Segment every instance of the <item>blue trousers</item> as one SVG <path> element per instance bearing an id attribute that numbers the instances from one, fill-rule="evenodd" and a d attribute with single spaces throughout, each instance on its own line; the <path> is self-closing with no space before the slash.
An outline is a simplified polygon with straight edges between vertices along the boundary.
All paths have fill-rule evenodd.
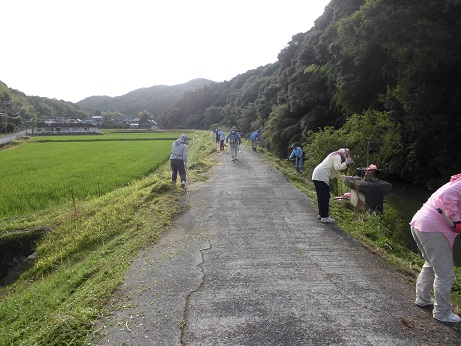
<path id="1" fill-rule="evenodd" d="M 295 162 L 295 166 L 296 170 L 300 173 L 302 172 L 303 162 L 303 157 L 296 157 Z"/>

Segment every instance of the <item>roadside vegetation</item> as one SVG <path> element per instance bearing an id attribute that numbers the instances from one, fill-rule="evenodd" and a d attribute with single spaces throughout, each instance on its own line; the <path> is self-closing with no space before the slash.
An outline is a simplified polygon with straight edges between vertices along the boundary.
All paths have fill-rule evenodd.
<path id="1" fill-rule="evenodd" d="M 21 275 L 16 282 L 0 289 L 0 345 L 84 345 L 87 334 L 122 281 L 126 271 L 140 249 L 154 243 L 171 222 L 172 218 L 183 210 L 184 206 L 181 201 L 185 192 L 171 183 L 168 155 L 163 155 L 163 162 L 154 172 L 134 179 L 128 184 L 103 195 L 69 202 L 57 207 L 0 221 L 0 241 L 20 230 L 35 228 L 48 228 L 52 230 L 38 243 L 37 250 L 39 257 L 32 267 Z M 210 154 L 216 150 L 208 133 L 193 132 L 189 135 L 195 139 L 191 143 L 189 176 L 192 181 L 206 180 L 206 172 L 213 164 Z M 156 141 L 151 146 L 164 144 Z"/>
<path id="2" fill-rule="evenodd" d="M 89 345 L 87 337 L 112 300 L 115 292 L 123 281 L 126 271 L 138 254 L 139 250 L 154 244 L 171 223 L 172 219 L 187 207 L 183 202 L 185 192 L 171 183 L 168 157 L 164 156 L 163 162 L 149 173 L 140 175 L 125 185 L 103 194 L 64 203 L 59 206 L 20 216 L 0 219 L 0 239 L 19 230 L 38 228 L 50 228 L 49 232 L 38 243 L 37 250 L 39 257 L 32 267 L 23 273 L 16 282 L 0 289 L 0 345 Z M 339 225 L 371 251 L 380 256 L 405 273 L 411 282 L 422 264 L 420 256 L 405 248 L 402 233 L 407 226 L 401 223 L 398 212 L 386 205 L 384 215 L 368 213 L 356 214 L 349 202 L 331 201 L 331 213 Z M 210 132 L 197 131 L 189 134 L 194 138 L 190 145 L 190 165 L 188 173 L 191 181 L 198 182 L 208 179 L 210 169 L 216 164 L 212 154 L 218 150 Z M 302 175 L 297 173 L 290 162 L 283 160 L 263 149 L 262 154 L 303 192 L 316 201 L 314 188 L 310 181 L 313 166 L 307 161 Z M 454 287 L 453 301 L 459 314 L 461 286 L 458 278 Z M 332 194 L 338 196 L 346 192 L 345 184 L 332 184 Z M 151 146 L 162 146 L 161 142 L 154 141 Z M 35 146 L 26 142 L 25 146 Z"/>

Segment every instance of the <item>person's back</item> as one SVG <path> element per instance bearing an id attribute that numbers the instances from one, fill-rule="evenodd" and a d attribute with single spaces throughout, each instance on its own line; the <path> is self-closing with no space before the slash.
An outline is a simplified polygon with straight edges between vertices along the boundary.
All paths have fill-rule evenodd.
<path id="1" fill-rule="evenodd" d="M 250 138 L 249 136 L 250 140 L 254 141 L 260 139 L 260 135 L 258 131 L 253 131 L 255 132 L 251 133 Z"/>
<path id="2" fill-rule="evenodd" d="M 176 183 L 177 176 L 179 172 L 181 180 L 181 187 L 186 189 L 186 171 L 188 160 L 188 151 L 187 146 L 189 139 L 184 133 L 179 139 L 173 142 L 170 156 L 170 161 L 172 172 L 172 182 Z"/>
<path id="3" fill-rule="evenodd" d="M 181 138 L 173 142 L 170 157 L 170 159 L 178 159 L 182 160 L 187 163 L 187 146 L 183 139 Z"/>

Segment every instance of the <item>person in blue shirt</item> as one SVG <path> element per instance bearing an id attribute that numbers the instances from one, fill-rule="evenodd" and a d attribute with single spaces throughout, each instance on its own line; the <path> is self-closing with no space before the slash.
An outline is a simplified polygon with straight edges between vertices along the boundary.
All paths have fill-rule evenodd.
<path id="1" fill-rule="evenodd" d="M 294 158 L 295 160 L 295 166 L 296 170 L 300 173 L 302 173 L 303 161 L 303 152 L 302 148 L 298 145 L 296 144 L 292 144 L 291 147 L 292 151 L 288 159 L 290 160 Z"/>
<path id="2" fill-rule="evenodd" d="M 225 149 L 225 147 L 224 142 L 226 137 L 223 131 L 219 130 L 218 132 L 220 141 L 220 151 L 224 151 Z"/>
<path id="3" fill-rule="evenodd" d="M 259 141 L 261 140 L 261 136 L 260 135 L 259 130 L 255 130 L 249 137 L 249 138 L 251 142 L 253 151 L 256 151 L 258 142 Z"/>

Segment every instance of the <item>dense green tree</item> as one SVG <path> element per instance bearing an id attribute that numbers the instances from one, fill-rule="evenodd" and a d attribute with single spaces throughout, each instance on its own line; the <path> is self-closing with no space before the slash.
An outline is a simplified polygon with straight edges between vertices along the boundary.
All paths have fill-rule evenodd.
<path id="1" fill-rule="evenodd" d="M 294 142 L 302 142 L 299 132 L 299 125 L 296 121 L 296 119 L 293 114 L 289 112 L 289 108 L 286 104 L 284 105 L 274 106 L 274 108 L 269 116 L 269 118 L 262 132 L 262 136 L 265 140 L 268 149 L 282 156 L 286 156 L 289 149 L 290 144 Z"/>
<path id="2" fill-rule="evenodd" d="M 104 116 L 104 120 L 102 124 L 103 129 L 104 128 L 122 128 L 127 127 L 130 125 L 128 124 L 124 124 L 123 122 L 127 117 L 128 116 L 120 112 L 101 112 L 101 115 Z"/>
<path id="3" fill-rule="evenodd" d="M 206 129 L 211 129 L 213 125 L 220 123 L 222 119 L 221 113 L 222 107 L 215 106 L 211 106 L 206 109 L 203 116 L 203 128 Z"/>
<path id="4" fill-rule="evenodd" d="M 355 166 L 364 168 L 371 164 L 375 164 L 384 174 L 395 171 L 399 166 L 399 162 L 394 159 L 399 156 L 402 149 L 402 145 L 400 139 L 400 130 L 399 125 L 392 120 L 388 112 L 370 111 L 359 114 L 355 114 L 349 117 L 344 126 L 339 129 L 335 129 L 332 127 L 326 127 L 320 131 L 308 133 L 305 149 L 311 166 L 315 166 L 319 162 L 327 155 L 331 152 L 343 147 L 351 148 L 355 162 Z"/>

